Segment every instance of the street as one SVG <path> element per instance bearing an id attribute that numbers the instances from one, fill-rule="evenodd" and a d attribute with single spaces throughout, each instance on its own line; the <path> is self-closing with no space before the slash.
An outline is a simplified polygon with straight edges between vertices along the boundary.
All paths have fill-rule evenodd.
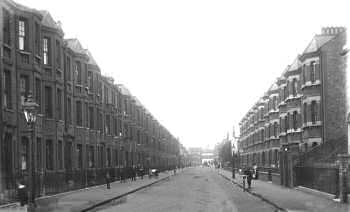
<path id="1" fill-rule="evenodd" d="M 168 180 L 127 196 L 95 210 L 100 212 L 129 211 L 209 211 L 236 212 L 245 211 L 252 212 L 275 211 L 274 207 L 243 191 L 219 175 L 217 170 L 210 168 L 198 168 L 190 168 L 178 173 L 176 176 L 173 176 Z"/>

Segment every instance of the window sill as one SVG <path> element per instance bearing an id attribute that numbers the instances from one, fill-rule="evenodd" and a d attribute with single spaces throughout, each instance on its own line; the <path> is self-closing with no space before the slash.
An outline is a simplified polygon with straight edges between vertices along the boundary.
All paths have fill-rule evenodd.
<path id="1" fill-rule="evenodd" d="M 309 87 L 316 86 L 321 84 L 320 80 L 315 80 L 315 82 L 308 81 L 304 84 L 301 86 L 301 90 L 302 89 Z"/>

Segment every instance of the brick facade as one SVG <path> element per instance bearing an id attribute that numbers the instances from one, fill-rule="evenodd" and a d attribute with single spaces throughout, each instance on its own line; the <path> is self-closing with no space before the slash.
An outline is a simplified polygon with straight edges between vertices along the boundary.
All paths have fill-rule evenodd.
<path id="1" fill-rule="evenodd" d="M 292 180 L 291 173 L 295 162 L 301 154 L 305 160 L 309 152 L 322 152 L 323 156 L 318 154 L 318 158 L 329 158 L 330 154 L 335 155 L 342 152 L 347 141 L 346 108 L 346 95 L 345 58 L 340 55 L 346 42 L 346 33 L 344 28 L 339 27 L 322 28 L 322 33 L 315 36 L 302 54 L 297 56 L 294 62 L 288 66 L 265 93 L 249 111 L 240 122 L 240 138 L 238 144 L 240 151 L 241 167 L 256 165 L 262 169 L 271 169 L 277 172 L 281 172 L 281 179 L 288 182 Z M 342 148 L 332 149 L 332 152 L 317 150 L 331 146 L 326 142 L 342 143 Z"/>
<path id="2" fill-rule="evenodd" d="M 0 129 L 1 141 L 0 162 L 1 166 L 0 187 L 0 203 L 12 201 L 15 197 L 16 183 L 20 181 L 29 182 L 29 172 L 32 163 L 30 155 L 34 152 L 35 160 L 37 187 L 37 196 L 75 189 L 104 182 L 104 176 L 107 170 L 117 180 L 121 168 L 139 165 L 164 169 L 176 166 L 179 150 L 179 142 L 166 128 L 162 126 L 142 104 L 122 85 L 117 84 L 112 78 L 101 75 L 101 71 L 89 51 L 83 48 L 78 39 L 65 39 L 60 24 L 54 21 L 49 12 L 32 9 L 16 3 L 11 0 L 5 0 L 0 2 L 0 24 L 2 31 L 0 38 L 2 51 L 0 63 L 1 70 L 0 79 L 1 108 L 0 113 L 1 124 Z M 34 147 L 32 144 L 30 132 L 23 115 L 22 104 L 30 92 L 33 93 L 36 102 L 40 105 L 36 125 Z"/>

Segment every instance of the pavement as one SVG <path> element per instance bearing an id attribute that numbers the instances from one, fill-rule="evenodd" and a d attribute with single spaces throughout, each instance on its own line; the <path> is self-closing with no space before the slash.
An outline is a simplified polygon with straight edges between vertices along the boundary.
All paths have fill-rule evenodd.
<path id="1" fill-rule="evenodd" d="M 129 180 L 125 183 L 120 183 L 120 181 L 116 181 L 111 183 L 111 189 L 107 189 L 106 184 L 73 191 L 58 194 L 50 196 L 47 196 L 36 199 L 37 206 L 35 212 L 62 212 L 60 211 L 68 212 L 83 211 L 87 209 L 90 209 L 100 204 L 103 204 L 116 198 L 129 194 L 166 179 L 173 175 L 173 171 L 159 173 L 157 178 L 154 177 L 150 178 L 146 176 L 142 179 L 139 178 L 135 181 L 131 181 Z M 18 203 L 16 203 L 0 207 L 0 211 L 9 211 L 14 212 L 27 211 L 27 207 L 20 207 Z"/>
<path id="2" fill-rule="evenodd" d="M 350 205 L 342 203 L 337 202 L 329 198 L 327 198 L 323 195 L 317 195 L 308 193 L 297 189 L 284 187 L 279 185 L 274 184 L 270 182 L 259 180 L 253 180 L 251 190 L 247 191 L 254 196 L 258 197 L 260 199 L 273 205 L 277 208 L 282 211 L 297 212 L 302 212 L 306 211 L 311 212 L 350 212 Z M 236 173 L 236 179 L 232 179 L 232 172 L 225 170 L 221 169 L 217 171 L 219 175 L 230 181 L 242 189 L 243 179 L 242 175 Z"/>

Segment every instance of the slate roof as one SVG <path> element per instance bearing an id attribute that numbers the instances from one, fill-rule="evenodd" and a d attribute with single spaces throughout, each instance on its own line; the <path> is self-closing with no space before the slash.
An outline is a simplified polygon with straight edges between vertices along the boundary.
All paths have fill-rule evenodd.
<path id="1" fill-rule="evenodd" d="M 90 51 L 87 49 L 85 49 L 85 53 L 88 57 L 88 64 L 89 64 L 93 65 L 98 66 Z"/>
<path id="2" fill-rule="evenodd" d="M 304 51 L 303 54 L 314 52 L 316 51 L 326 43 L 335 37 L 335 35 L 315 35 L 313 39 L 311 41 L 307 47 Z"/>
<path id="3" fill-rule="evenodd" d="M 43 17 L 42 22 L 43 25 L 47 27 L 59 30 L 61 32 L 63 32 L 63 30 L 62 30 L 60 22 L 56 22 L 48 11 L 44 10 L 41 10 L 40 12 Z"/>
<path id="4" fill-rule="evenodd" d="M 69 48 L 73 51 L 77 53 L 84 54 L 86 54 L 86 51 L 82 46 L 78 39 L 74 38 L 72 39 L 67 39 L 65 40 L 67 44 L 68 48 Z"/>
<path id="5" fill-rule="evenodd" d="M 293 71 L 298 69 L 301 65 L 299 58 L 300 57 L 296 57 L 292 64 L 289 66 L 288 71 Z"/>

